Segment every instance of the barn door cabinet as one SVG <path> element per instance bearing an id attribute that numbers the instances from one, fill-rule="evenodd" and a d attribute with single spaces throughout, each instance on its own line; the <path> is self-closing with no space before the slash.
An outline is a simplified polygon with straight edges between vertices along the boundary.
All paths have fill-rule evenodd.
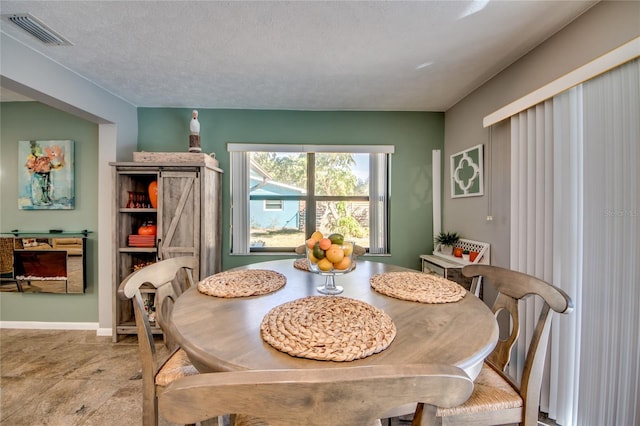
<path id="1" fill-rule="evenodd" d="M 221 170 L 209 163 L 207 154 L 200 154 L 201 161 L 182 163 L 122 162 L 112 163 L 115 195 L 113 247 L 115 251 L 113 265 L 113 340 L 117 342 L 121 335 L 136 334 L 135 321 L 131 301 L 118 299 L 117 290 L 121 282 L 130 274 L 145 265 L 169 258 L 183 256 L 193 256 L 199 259 L 199 267 L 194 273 L 195 280 L 220 272 L 221 266 Z M 161 334 L 161 329 L 155 324 L 154 303 L 154 290 L 150 288 L 140 290 L 145 300 L 154 333 Z M 146 224 L 156 224 L 156 239 L 144 239 L 136 236 L 140 227 Z M 149 186 L 153 181 L 157 182 L 157 202 L 153 207 L 149 195 Z"/>

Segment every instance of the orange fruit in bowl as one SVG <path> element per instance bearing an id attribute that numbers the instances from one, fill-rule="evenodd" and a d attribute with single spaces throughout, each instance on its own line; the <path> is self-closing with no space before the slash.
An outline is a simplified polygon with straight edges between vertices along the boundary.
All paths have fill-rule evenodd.
<path id="1" fill-rule="evenodd" d="M 348 270 L 351 265 L 351 258 L 347 256 L 346 256 L 338 263 L 334 263 L 333 265 L 334 269 L 339 270 Z"/>
<path id="2" fill-rule="evenodd" d="M 339 245 L 335 244 L 333 244 L 326 250 L 325 254 L 326 258 L 334 264 L 339 263 L 344 259 L 345 255 L 344 250 Z"/>
<path id="3" fill-rule="evenodd" d="M 320 270 L 323 271 L 330 271 L 333 267 L 333 263 L 330 261 L 326 258 L 326 257 L 318 261 L 317 265 Z"/>
<path id="4" fill-rule="evenodd" d="M 309 249 L 313 249 L 314 246 L 316 242 L 316 240 L 312 238 L 310 238 L 305 241 L 306 245 Z"/>
<path id="5" fill-rule="evenodd" d="M 341 245 L 343 246 L 341 246 L 344 251 L 344 255 L 346 256 L 350 256 L 353 252 L 353 244 L 348 242 L 345 243 Z"/>
<path id="6" fill-rule="evenodd" d="M 316 232 L 313 232 L 310 238 L 314 239 L 315 241 L 319 241 L 323 238 L 323 234 L 319 231 L 314 231 Z"/>
<path id="7" fill-rule="evenodd" d="M 319 242 L 319 245 L 320 249 L 325 250 L 329 249 L 330 248 L 332 244 L 330 239 L 326 238 L 322 238 Z"/>

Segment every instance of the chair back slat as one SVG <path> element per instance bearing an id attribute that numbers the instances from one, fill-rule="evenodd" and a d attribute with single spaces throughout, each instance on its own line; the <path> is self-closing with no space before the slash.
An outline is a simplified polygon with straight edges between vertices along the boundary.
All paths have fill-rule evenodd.
<path id="1" fill-rule="evenodd" d="M 389 366 L 385 365 L 358 367 L 282 370 L 256 370 L 203 374 L 180 379 L 168 386 L 160 397 L 161 415 L 173 423 L 194 423 L 216 416 L 233 413 L 257 417 L 272 426 L 291 425 L 372 425 L 389 410 L 404 404 L 422 402 L 430 405 L 453 406 L 464 402 L 470 395 L 473 389 L 473 383 L 463 371 L 452 365 L 426 365 Z"/>
<path id="2" fill-rule="evenodd" d="M 510 360 L 512 349 L 518 339 L 520 332 L 520 320 L 518 312 L 518 301 L 502 293 L 498 295 L 492 309 L 496 316 L 503 310 L 509 313 L 511 320 L 511 329 L 509 335 L 504 339 L 500 338 L 497 343 L 494 349 L 487 359 L 489 361 L 500 370 L 504 372 Z"/>

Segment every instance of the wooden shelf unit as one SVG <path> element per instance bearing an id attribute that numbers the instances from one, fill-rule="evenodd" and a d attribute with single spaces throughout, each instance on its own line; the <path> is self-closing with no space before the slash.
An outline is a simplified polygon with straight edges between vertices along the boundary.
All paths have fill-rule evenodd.
<path id="1" fill-rule="evenodd" d="M 194 272 L 195 281 L 221 271 L 221 176 L 223 172 L 208 161 L 205 154 L 201 154 L 201 160 L 188 163 L 173 163 L 169 161 L 160 163 L 142 162 L 125 162 L 111 163 L 114 182 L 114 224 L 113 245 L 115 254 L 113 264 L 113 341 L 117 342 L 120 335 L 136 334 L 136 329 L 131 300 L 119 300 L 117 290 L 121 282 L 140 265 L 180 256 L 194 256 L 199 259 L 199 267 Z M 155 221 L 157 228 L 155 247 L 132 247 L 128 245 L 129 235 L 136 234 L 139 227 L 149 220 Z M 127 207 L 130 192 L 147 193 L 149 184 L 153 181 L 158 181 L 158 199 L 156 208 L 145 206 L 138 208 Z M 153 327 L 153 333 L 161 334 L 159 327 Z M 146 293 L 154 293 L 150 288 Z"/>

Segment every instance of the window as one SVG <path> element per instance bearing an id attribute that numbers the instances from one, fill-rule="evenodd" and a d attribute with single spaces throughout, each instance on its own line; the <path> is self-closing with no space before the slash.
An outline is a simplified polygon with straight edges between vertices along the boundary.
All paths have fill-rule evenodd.
<path id="1" fill-rule="evenodd" d="M 364 247 L 371 253 L 383 254 L 388 253 L 388 215 L 390 155 L 395 149 L 391 146 L 328 146 L 304 145 L 227 144 L 231 157 L 232 233 L 232 254 L 244 254 L 258 252 L 287 252 L 302 244 L 314 230 L 319 230 L 326 235 L 336 232 Z"/>
<path id="2" fill-rule="evenodd" d="M 277 200 L 265 199 L 264 202 L 264 210 L 281 211 L 283 210 L 284 202 L 283 200 Z"/>

